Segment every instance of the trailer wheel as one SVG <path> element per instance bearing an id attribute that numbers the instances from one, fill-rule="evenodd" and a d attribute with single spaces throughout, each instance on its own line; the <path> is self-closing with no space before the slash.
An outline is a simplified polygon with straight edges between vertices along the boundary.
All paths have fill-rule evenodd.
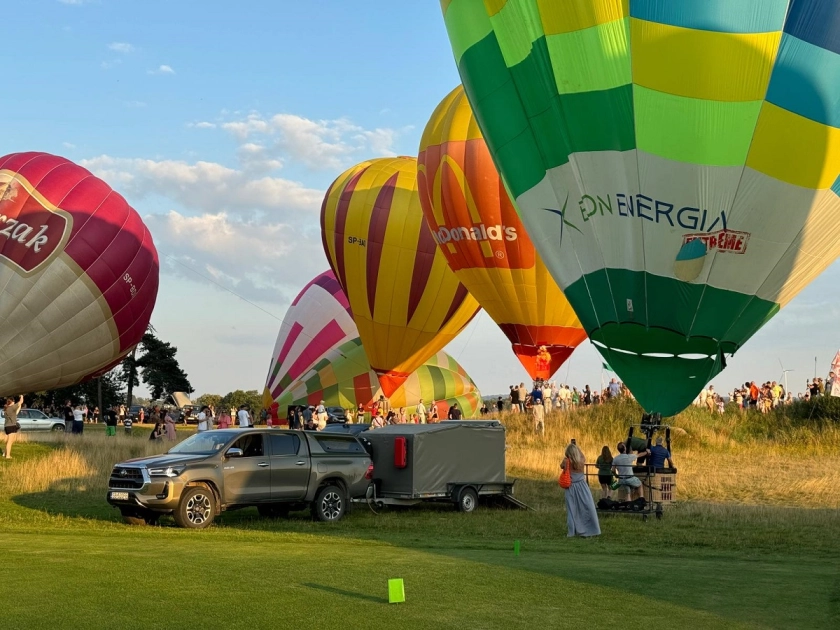
<path id="1" fill-rule="evenodd" d="M 467 487 L 461 490 L 456 505 L 458 511 L 466 513 L 473 512 L 476 508 L 478 504 L 478 494 L 473 488 Z"/>

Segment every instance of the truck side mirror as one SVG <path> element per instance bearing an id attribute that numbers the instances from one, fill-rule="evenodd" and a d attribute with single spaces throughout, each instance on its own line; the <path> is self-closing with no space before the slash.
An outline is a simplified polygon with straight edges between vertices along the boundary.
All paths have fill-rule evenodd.
<path id="1" fill-rule="evenodd" d="M 226 453 L 226 457 L 231 458 L 241 458 L 244 454 L 242 449 L 238 448 L 230 448 Z"/>

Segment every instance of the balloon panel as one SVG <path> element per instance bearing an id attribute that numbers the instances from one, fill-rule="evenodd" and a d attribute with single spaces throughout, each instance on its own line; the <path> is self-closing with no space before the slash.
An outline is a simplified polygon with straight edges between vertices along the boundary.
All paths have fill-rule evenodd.
<path id="1" fill-rule="evenodd" d="M 532 378 L 549 378 L 586 336 L 574 311 L 538 255 L 497 172 L 461 86 L 444 98 L 430 118 L 421 140 L 418 161 L 418 187 L 425 218 L 441 251 L 459 279 L 510 339 L 515 353 Z"/>
<path id="2" fill-rule="evenodd" d="M 445 20 L 464 86 L 488 145 L 540 254 L 574 307 L 589 336 L 647 410 L 670 415 L 686 407 L 738 348 L 840 254 L 840 183 L 840 109 L 836 108 L 840 64 L 840 5 L 822 0 L 696 1 L 676 4 L 651 0 L 547 3 L 530 0 L 488 3 L 456 0 L 443 3 Z M 686 245 L 699 239 L 704 247 Z"/>
<path id="3" fill-rule="evenodd" d="M 158 257 L 150 234 L 138 215 L 121 196 L 87 170 L 63 158 L 35 152 L 11 154 L 0 158 L 0 341 L 0 395 L 70 386 L 115 364 L 140 341 L 147 328 L 156 299 L 159 275 Z"/>
<path id="4" fill-rule="evenodd" d="M 378 159 L 355 166 L 340 176 L 328 190 L 321 212 L 322 233 L 326 255 L 349 300 L 354 319 L 372 366 L 379 376 L 381 385 L 389 395 L 423 362 L 450 342 L 477 312 L 478 306 L 448 267 L 424 222 L 417 191 L 417 160 L 403 157 Z"/>
<path id="5" fill-rule="evenodd" d="M 349 303 L 332 271 L 327 271 L 314 278 L 295 298 L 284 317 L 273 353 L 266 384 L 266 388 L 271 396 L 275 397 L 308 370 L 335 346 L 357 337 L 358 333 L 349 308 Z"/>

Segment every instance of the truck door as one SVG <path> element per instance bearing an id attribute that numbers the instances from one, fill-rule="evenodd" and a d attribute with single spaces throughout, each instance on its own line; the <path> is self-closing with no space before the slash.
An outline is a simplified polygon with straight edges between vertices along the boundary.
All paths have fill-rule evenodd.
<path id="1" fill-rule="evenodd" d="M 288 500 L 305 498 L 310 474 L 310 459 L 308 449 L 304 440 L 296 433 L 269 433 L 271 460 L 271 498 L 277 500 Z"/>
<path id="2" fill-rule="evenodd" d="M 271 470 L 269 458 L 266 451 L 264 435 L 261 431 L 244 434 L 229 447 L 243 450 L 243 457 L 226 458 L 223 464 L 225 501 L 229 504 L 250 504 L 271 500 Z"/>

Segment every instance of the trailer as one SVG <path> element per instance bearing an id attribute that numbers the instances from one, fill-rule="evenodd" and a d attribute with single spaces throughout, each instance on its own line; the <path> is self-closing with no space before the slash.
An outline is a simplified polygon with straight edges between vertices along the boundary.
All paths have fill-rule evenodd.
<path id="1" fill-rule="evenodd" d="M 505 429 L 498 421 L 446 421 L 434 424 L 413 424 L 393 425 L 365 432 L 364 436 L 370 443 L 374 468 L 373 481 L 368 490 L 366 500 L 372 508 L 390 505 L 415 505 L 422 502 L 441 502 L 453 504 L 460 512 L 472 512 L 480 500 L 521 509 L 529 508 L 513 496 L 515 480 L 507 481 L 505 470 Z"/>

